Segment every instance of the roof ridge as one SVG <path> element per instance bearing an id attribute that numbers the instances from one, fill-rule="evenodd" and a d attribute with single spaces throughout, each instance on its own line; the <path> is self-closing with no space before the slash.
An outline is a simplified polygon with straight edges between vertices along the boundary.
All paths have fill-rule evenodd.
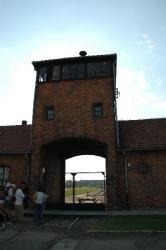
<path id="1" fill-rule="evenodd" d="M 9 127 L 29 127 L 33 125 L 31 124 L 23 125 L 21 124 L 19 125 L 0 125 L 0 128 Z"/>
<path id="2" fill-rule="evenodd" d="M 118 122 L 125 122 L 128 121 L 126 122 L 140 121 L 151 121 L 155 120 L 153 121 L 160 120 L 166 120 L 166 117 L 160 117 L 158 118 L 142 118 L 138 119 L 140 118 L 136 119 L 132 119 L 122 120 L 118 120 Z"/>

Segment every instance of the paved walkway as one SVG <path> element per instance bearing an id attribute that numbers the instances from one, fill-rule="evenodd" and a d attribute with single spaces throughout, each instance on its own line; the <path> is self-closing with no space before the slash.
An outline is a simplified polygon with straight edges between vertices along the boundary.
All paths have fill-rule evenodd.
<path id="1" fill-rule="evenodd" d="M 51 210 L 49 216 L 45 218 L 42 224 L 38 225 L 34 225 L 33 221 L 31 216 L 25 217 L 21 224 L 13 224 L 12 226 L 8 226 L 5 230 L 0 230 L 0 250 L 12 250 L 14 249 L 21 250 L 87 250 L 95 249 L 96 250 L 166 250 L 166 233 L 162 233 L 148 232 L 144 233 L 140 232 L 121 233 L 115 233 L 87 232 L 87 223 L 91 223 L 91 220 L 96 220 L 96 218 L 91 216 L 87 217 L 77 217 L 77 215 L 65 216 L 61 214 L 60 216 L 51 216 L 56 214 L 55 213 L 51 214 Z M 154 211 L 153 209 L 153 214 L 163 214 L 163 211 Z M 133 210 L 131 214 L 136 214 Z M 143 212 L 146 214 L 146 211 Z"/>
<path id="2" fill-rule="evenodd" d="M 73 216 L 71 215 L 80 216 L 103 216 L 120 215 L 166 215 L 166 209 L 144 209 L 140 210 L 130 210 L 112 211 L 91 211 L 69 210 L 46 210 L 45 209 L 44 214 L 49 216 L 50 215 L 55 215 Z M 26 210 L 25 213 L 25 215 L 31 215 L 33 214 L 33 210 Z"/>

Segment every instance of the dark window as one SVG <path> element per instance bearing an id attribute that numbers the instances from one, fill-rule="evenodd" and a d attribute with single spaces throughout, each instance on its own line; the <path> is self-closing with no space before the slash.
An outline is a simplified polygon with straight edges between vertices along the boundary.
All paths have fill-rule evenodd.
<path id="1" fill-rule="evenodd" d="M 71 79 L 73 79 L 73 80 L 77 78 L 77 64 L 71 64 Z"/>
<path id="2" fill-rule="evenodd" d="M 40 68 L 38 73 L 39 75 L 38 76 L 38 80 L 39 82 L 43 82 L 47 81 L 47 67 L 44 67 Z"/>
<path id="3" fill-rule="evenodd" d="M 110 76 L 111 75 L 111 71 L 110 62 L 102 62 L 101 65 L 101 75 L 106 76 Z"/>
<path id="4" fill-rule="evenodd" d="M 87 73 L 88 77 L 92 77 L 101 76 L 101 63 L 96 63 L 92 62 L 94 63 L 87 63 Z"/>
<path id="5" fill-rule="evenodd" d="M 52 80 L 60 80 L 60 65 L 55 65 L 54 67 L 53 65 L 52 72 Z"/>
<path id="6" fill-rule="evenodd" d="M 77 79 L 81 79 L 85 77 L 85 73 L 84 64 L 80 63 L 78 64 L 77 65 Z"/>
<path id="7" fill-rule="evenodd" d="M 63 67 L 63 79 L 65 80 L 69 80 L 70 78 L 70 64 L 64 64 Z"/>
<path id="8" fill-rule="evenodd" d="M 9 176 L 9 168 L 6 166 L 4 166 L 0 165 L 0 184 L 1 188 L 2 186 L 6 186 L 5 185 L 8 180 Z"/>
<path id="9" fill-rule="evenodd" d="M 103 117 L 103 104 L 101 103 L 96 103 L 92 105 L 93 115 L 93 117 L 98 118 Z"/>
<path id="10" fill-rule="evenodd" d="M 80 63 L 76 63 L 78 64 L 71 64 L 71 79 L 74 79 L 72 80 L 77 79 L 83 79 L 85 76 L 85 69 L 84 64 Z"/>
<path id="11" fill-rule="evenodd" d="M 54 106 L 48 106 L 46 109 L 46 116 L 47 120 L 53 120 L 54 118 Z"/>
<path id="12" fill-rule="evenodd" d="M 87 73 L 88 77 L 95 77 L 106 76 L 110 76 L 111 74 L 110 66 L 110 62 L 94 62 L 90 63 L 87 63 Z"/>

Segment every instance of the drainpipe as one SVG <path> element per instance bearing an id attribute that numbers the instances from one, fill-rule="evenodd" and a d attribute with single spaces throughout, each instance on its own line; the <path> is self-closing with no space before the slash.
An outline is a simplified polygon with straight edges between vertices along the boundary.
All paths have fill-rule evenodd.
<path id="1" fill-rule="evenodd" d="M 126 154 L 125 150 L 123 151 L 124 161 L 125 175 L 125 191 L 126 205 L 127 209 L 129 209 L 129 204 L 128 189 L 128 172 L 127 165 Z"/>
<path id="2" fill-rule="evenodd" d="M 114 62 L 113 65 L 113 74 L 114 90 L 114 112 L 115 116 L 116 128 L 116 139 L 118 149 L 119 147 L 119 128 L 118 123 L 117 108 L 117 103 L 116 98 L 117 100 L 118 96 L 116 96 L 116 90 L 117 92 L 116 83 L 116 62 Z"/>
<path id="3" fill-rule="evenodd" d="M 25 153 L 26 167 L 27 165 L 26 169 L 27 167 L 26 178 L 26 185 L 29 191 L 29 184 L 30 170 L 30 155 L 27 153 Z"/>

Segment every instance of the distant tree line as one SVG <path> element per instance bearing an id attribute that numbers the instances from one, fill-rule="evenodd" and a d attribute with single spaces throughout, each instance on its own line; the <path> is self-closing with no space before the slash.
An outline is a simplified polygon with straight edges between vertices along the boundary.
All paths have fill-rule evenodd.
<path id="1" fill-rule="evenodd" d="M 104 186 L 104 180 L 78 180 L 80 181 L 75 181 L 75 186 L 78 187 L 83 187 L 87 186 L 92 187 L 100 187 L 100 188 Z M 65 183 L 66 188 L 68 188 L 72 187 L 73 183 L 72 180 L 66 180 Z"/>

